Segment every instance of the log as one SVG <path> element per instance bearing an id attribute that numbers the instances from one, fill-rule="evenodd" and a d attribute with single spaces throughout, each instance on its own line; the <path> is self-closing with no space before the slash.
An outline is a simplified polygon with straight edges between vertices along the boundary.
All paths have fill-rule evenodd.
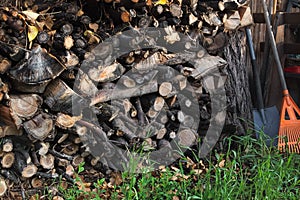
<path id="1" fill-rule="evenodd" d="M 42 103 L 42 98 L 38 95 L 34 94 L 31 94 L 27 95 L 11 95 L 10 98 L 10 108 L 13 113 L 20 117 L 29 118 L 31 118 L 37 112 L 40 107 Z"/>
<path id="2" fill-rule="evenodd" d="M 5 180 L 1 178 L 0 181 L 0 197 L 4 196 L 7 190 L 7 186 Z"/>
<path id="3" fill-rule="evenodd" d="M 34 139 L 40 140 L 42 141 L 51 135 L 54 131 L 54 123 L 50 115 L 46 114 L 47 113 L 43 113 L 38 115 L 32 119 L 28 121 L 24 122 L 24 128 L 28 135 Z"/>
<path id="4" fill-rule="evenodd" d="M 4 138 L 2 141 L 2 151 L 5 152 L 11 152 L 13 149 L 13 144 L 12 139 L 8 138 Z"/>
<path id="5" fill-rule="evenodd" d="M 143 95 L 155 92 L 158 90 L 157 82 L 155 81 L 156 80 L 152 81 L 143 85 L 137 86 L 133 88 L 130 88 L 122 90 L 117 89 L 101 90 L 97 95 L 92 98 L 91 99 L 90 107 L 91 106 L 96 105 L 96 104 L 112 100 L 129 98 L 130 97 L 142 96 Z"/>
<path id="6" fill-rule="evenodd" d="M 13 164 L 15 161 L 15 157 L 13 152 L 11 152 L 4 154 L 4 156 L 2 158 L 1 162 L 1 166 L 4 168 L 10 168 Z"/>
<path id="7" fill-rule="evenodd" d="M 54 156 L 51 154 L 47 154 L 45 155 L 41 155 L 40 160 L 40 162 L 39 162 L 44 169 L 53 169 L 54 167 Z"/>
<path id="8" fill-rule="evenodd" d="M 43 180 L 39 178 L 36 177 L 32 178 L 31 182 L 31 186 L 34 188 L 42 188 L 44 184 L 44 180 Z"/>
<path id="9" fill-rule="evenodd" d="M 55 79 L 57 80 L 52 81 L 47 87 L 43 95 L 44 97 L 44 101 L 47 105 L 53 111 L 59 112 L 72 113 L 72 102 L 77 102 L 78 106 L 82 101 L 82 105 L 84 105 L 84 99 L 72 90 L 66 83 L 59 79 Z"/>

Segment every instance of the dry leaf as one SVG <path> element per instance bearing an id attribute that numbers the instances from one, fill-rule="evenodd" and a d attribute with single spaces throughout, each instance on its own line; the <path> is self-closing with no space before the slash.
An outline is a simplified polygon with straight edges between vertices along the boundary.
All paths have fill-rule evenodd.
<path id="1" fill-rule="evenodd" d="M 51 17 L 49 16 L 47 16 L 45 20 L 45 26 L 50 30 L 51 30 L 53 25 L 54 25 L 54 23 Z"/>
<path id="2" fill-rule="evenodd" d="M 42 31 L 44 26 L 45 26 L 45 22 L 44 21 L 40 22 L 36 21 L 36 26 L 40 29 L 38 30 Z"/>
<path id="3" fill-rule="evenodd" d="M 199 175 L 204 171 L 201 169 L 195 169 L 193 170 L 194 174 Z"/>
<path id="4" fill-rule="evenodd" d="M 38 34 L 38 28 L 35 26 L 28 25 L 28 36 L 29 42 L 33 41 L 35 39 Z"/>
<path id="5" fill-rule="evenodd" d="M 24 14 L 29 18 L 33 20 L 36 20 L 39 16 L 39 14 L 34 12 L 30 10 L 26 10 L 28 11 L 22 11 L 23 15 Z"/>
<path id="6" fill-rule="evenodd" d="M 90 23 L 89 26 L 89 28 L 93 30 L 94 32 L 98 32 L 97 31 L 99 27 L 100 26 L 96 23 Z"/>
<path id="7" fill-rule="evenodd" d="M 223 160 L 217 165 L 221 168 L 223 168 L 225 165 L 225 160 Z"/>
<path id="8" fill-rule="evenodd" d="M 159 0 L 153 4 L 156 6 L 157 5 L 164 5 L 169 3 L 168 0 Z"/>
<path id="9" fill-rule="evenodd" d="M 81 8 L 77 13 L 76 15 L 80 17 L 81 16 L 85 13 L 84 12 Z"/>

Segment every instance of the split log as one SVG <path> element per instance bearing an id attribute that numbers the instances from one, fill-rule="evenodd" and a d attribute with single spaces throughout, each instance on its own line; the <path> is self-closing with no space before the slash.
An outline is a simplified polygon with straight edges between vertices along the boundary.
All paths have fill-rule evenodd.
<path id="1" fill-rule="evenodd" d="M 16 90 L 24 92 L 35 92 L 42 93 L 49 81 L 57 77 L 65 68 L 63 64 L 54 56 L 50 54 L 43 48 L 37 45 L 32 51 L 28 59 L 24 59 L 18 63 L 15 67 L 11 68 L 9 72 L 9 75 L 12 79 Z"/>
<path id="2" fill-rule="evenodd" d="M 83 117 L 79 116 L 74 116 L 72 117 L 69 115 L 61 113 L 58 113 L 57 116 L 55 124 L 57 126 L 64 129 L 69 129 L 75 126 L 75 123 Z"/>
<path id="3" fill-rule="evenodd" d="M 158 89 L 157 83 L 156 81 L 152 81 L 143 85 L 137 86 L 133 88 L 123 89 L 124 90 L 119 89 L 101 90 L 99 92 L 96 96 L 91 99 L 90 107 L 98 103 L 105 102 L 111 100 L 122 99 L 132 97 L 140 96 L 151 93 L 156 92 Z"/>
<path id="4" fill-rule="evenodd" d="M 66 83 L 59 79 L 57 79 L 53 81 L 48 85 L 44 94 L 44 101 L 49 107 L 52 111 L 61 112 L 72 113 L 72 102 L 77 102 L 79 106 L 80 105 L 82 101 L 82 105 L 84 105 L 84 99 L 73 91 Z"/>
<path id="5" fill-rule="evenodd" d="M 91 68 L 88 73 L 89 77 L 94 81 L 99 82 L 108 82 L 113 81 L 117 79 L 125 72 L 125 68 L 119 63 L 116 62 L 111 65 L 107 66 L 99 66 L 96 68 Z"/>

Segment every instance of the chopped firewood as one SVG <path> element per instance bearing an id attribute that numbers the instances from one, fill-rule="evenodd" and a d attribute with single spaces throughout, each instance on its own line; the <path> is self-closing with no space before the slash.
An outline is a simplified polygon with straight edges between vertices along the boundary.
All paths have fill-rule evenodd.
<path id="1" fill-rule="evenodd" d="M 143 85 L 137 86 L 132 88 L 124 89 L 118 89 L 100 90 L 99 92 L 96 96 L 91 99 L 90 107 L 98 103 L 105 102 L 110 100 L 121 99 L 138 96 L 143 96 L 141 95 L 152 93 L 157 91 L 158 89 L 157 83 L 156 81 L 152 81 Z"/>
<path id="2" fill-rule="evenodd" d="M 66 83 L 59 79 L 56 79 L 49 84 L 45 91 L 44 96 L 45 97 L 44 102 L 54 111 L 61 112 L 72 113 L 72 101 L 77 102 L 83 102 L 82 97 L 81 97 L 72 90 Z"/>
<path id="3" fill-rule="evenodd" d="M 45 169 L 53 169 L 54 167 L 54 156 L 51 154 L 45 154 L 47 155 L 42 155 L 40 158 L 40 162 L 41 166 Z"/>
<path id="4" fill-rule="evenodd" d="M 29 118 L 33 116 L 37 111 L 42 103 L 42 98 L 39 96 L 35 94 L 31 94 L 33 95 L 11 95 L 10 98 L 10 108 L 14 114 L 18 115 L 20 117 Z"/>
<path id="5" fill-rule="evenodd" d="M 241 27 L 244 27 L 249 26 L 253 24 L 253 18 L 251 14 L 251 10 L 250 7 L 246 6 L 246 7 L 244 6 L 242 7 L 240 7 L 239 10 L 239 14 L 241 18 Z"/>
<path id="6" fill-rule="evenodd" d="M 82 118 L 81 116 L 74 116 L 72 117 L 69 115 L 61 113 L 58 113 L 57 116 L 55 125 L 56 125 L 61 128 L 65 129 L 70 128 L 74 126 L 76 122 Z"/>
<path id="7" fill-rule="evenodd" d="M 235 11 L 235 12 L 226 19 L 225 18 L 224 26 L 226 30 L 234 30 L 238 28 L 236 27 L 239 27 L 241 23 L 240 16 L 238 11 Z"/>
<path id="8" fill-rule="evenodd" d="M 179 131 L 177 134 L 177 136 L 179 140 L 178 142 L 179 144 L 180 145 L 184 147 L 188 147 L 195 143 L 196 141 L 196 137 L 194 132 L 190 129 L 186 129 Z"/>
<path id="9" fill-rule="evenodd" d="M 7 190 L 7 186 L 5 180 L 4 181 L 1 177 L 0 179 L 0 197 L 4 196 L 4 194 L 5 194 Z"/>
<path id="10" fill-rule="evenodd" d="M 121 76 L 125 71 L 124 67 L 119 63 L 116 62 L 112 64 L 107 66 L 97 66 L 97 68 L 91 68 L 88 73 L 89 77 L 94 81 L 99 82 L 106 82 L 115 80 Z"/>
<path id="11" fill-rule="evenodd" d="M 79 166 L 83 161 L 84 163 L 84 159 L 81 155 L 78 155 L 74 156 L 74 157 L 72 161 L 72 165 L 76 167 Z"/>
<path id="12" fill-rule="evenodd" d="M 31 164 L 23 168 L 22 173 L 22 177 L 27 178 L 29 178 L 33 176 L 37 173 L 37 167 L 35 165 Z"/>
<path id="13" fill-rule="evenodd" d="M 31 186 L 34 188 L 39 188 L 43 187 L 44 183 L 44 181 L 42 179 L 35 177 L 33 178 L 32 178 L 31 182 Z"/>
<path id="14" fill-rule="evenodd" d="M 6 138 L 2 140 L 2 151 L 5 152 L 11 152 L 13 149 L 13 143 L 11 139 L 10 138 Z"/>
<path id="15" fill-rule="evenodd" d="M 165 96 L 169 95 L 172 91 L 172 84 L 169 82 L 164 82 L 160 84 L 159 89 L 159 93 L 161 96 Z"/>
<path id="16" fill-rule="evenodd" d="M 15 160 L 15 157 L 13 152 L 11 152 L 4 154 L 4 156 L 2 158 L 1 162 L 1 166 L 4 168 L 10 168 L 13 164 Z"/>
<path id="17" fill-rule="evenodd" d="M 11 61 L 5 58 L 1 58 L 3 59 L 0 61 L 0 74 L 4 74 L 11 66 Z"/>
<path id="18" fill-rule="evenodd" d="M 72 37 L 73 36 L 66 36 L 64 39 L 64 46 L 67 50 L 72 49 L 70 48 L 74 46 L 74 41 Z"/>
<path id="19" fill-rule="evenodd" d="M 54 130 L 54 124 L 52 118 L 48 114 L 44 113 L 38 115 L 32 119 L 28 121 L 24 122 L 24 127 L 29 136 L 30 136 L 33 138 L 41 141 L 50 136 L 50 135 Z"/>
<path id="20" fill-rule="evenodd" d="M 76 89 L 78 89 L 80 94 L 82 94 L 88 96 L 94 96 L 97 92 L 98 90 L 96 86 L 89 77 L 88 75 L 83 72 L 83 71 L 79 69 L 78 72 L 77 76 L 80 81 L 76 82 Z"/>

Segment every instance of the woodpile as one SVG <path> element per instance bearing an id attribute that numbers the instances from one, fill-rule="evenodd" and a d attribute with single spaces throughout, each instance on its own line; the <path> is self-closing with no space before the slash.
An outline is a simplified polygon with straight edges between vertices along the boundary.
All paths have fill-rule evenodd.
<path id="1" fill-rule="evenodd" d="M 164 165 L 179 158 L 171 141 L 176 141 L 179 145 L 187 147 L 195 145 L 209 127 L 211 116 L 211 98 L 210 89 L 217 89 L 225 76 L 227 63 L 223 52 L 231 32 L 252 24 L 252 18 L 247 1 L 226 0 L 222 1 L 210 0 L 206 1 L 184 0 L 165 1 L 139 0 L 90 0 L 81 2 L 52 0 L 48 1 L 29 0 L 8 2 L 0 8 L 0 135 L 1 139 L 0 154 L 1 165 L 0 176 L 0 196 L 15 195 L 14 190 L 7 191 L 12 184 L 18 187 L 23 183 L 30 189 L 26 196 L 36 192 L 47 184 L 47 179 L 52 180 L 62 176 L 64 181 L 74 182 L 74 172 L 83 161 L 87 167 L 98 178 L 101 173 L 109 174 L 112 169 L 122 169 L 121 161 L 128 162 L 129 156 L 123 153 L 138 150 L 145 152 L 173 152 L 170 157 L 159 157 L 166 154 L 151 154 L 149 159 L 160 160 Z M 146 33 L 146 41 L 154 45 L 167 44 L 174 52 L 169 49 L 153 48 L 133 49 L 141 43 L 136 37 L 125 33 L 138 32 L 149 27 L 153 28 Z M 223 75 L 212 79 L 207 87 L 203 82 L 205 76 L 214 70 Z M 117 34 L 117 40 L 104 41 Z M 111 58 L 117 50 L 119 57 Z M 26 195 L 21 187 L 21 196 Z M 130 52 L 121 52 L 128 48 Z M 103 153 L 98 155 L 95 151 Z M 118 149 L 111 147 L 115 145 Z"/>

